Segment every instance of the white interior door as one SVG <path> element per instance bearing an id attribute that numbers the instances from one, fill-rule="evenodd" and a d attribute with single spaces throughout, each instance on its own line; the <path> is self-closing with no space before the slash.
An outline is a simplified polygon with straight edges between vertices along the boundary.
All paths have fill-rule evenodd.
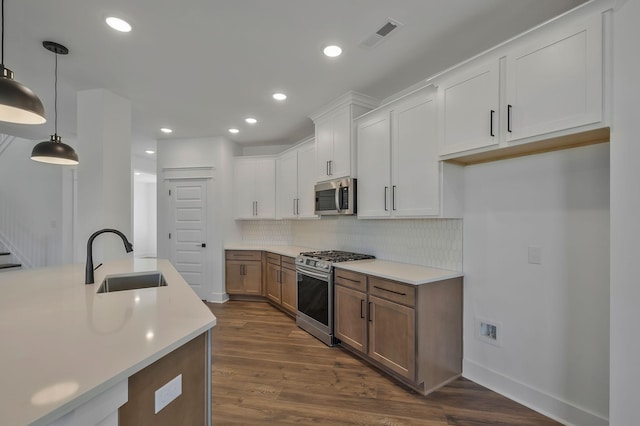
<path id="1" fill-rule="evenodd" d="M 170 260 L 174 266 L 201 299 L 207 300 L 211 293 L 211 285 L 212 281 L 208 269 L 209 263 L 206 259 L 207 247 L 206 248 L 207 227 L 206 180 L 186 180 L 184 181 L 170 181 L 168 195 L 171 208 L 170 223 Z"/>

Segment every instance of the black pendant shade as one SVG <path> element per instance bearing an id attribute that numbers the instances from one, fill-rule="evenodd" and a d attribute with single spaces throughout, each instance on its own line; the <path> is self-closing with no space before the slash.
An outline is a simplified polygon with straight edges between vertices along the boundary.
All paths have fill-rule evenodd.
<path id="1" fill-rule="evenodd" d="M 0 65 L 2 73 L 0 80 L 0 120 L 6 122 L 22 124 L 41 124 L 47 121 L 44 116 L 45 111 L 42 103 L 35 93 L 30 89 L 17 81 L 13 80 L 13 72 L 2 65 Z"/>
<path id="2" fill-rule="evenodd" d="M 54 100 L 55 110 L 54 114 L 55 132 L 49 141 L 44 141 L 37 144 L 32 150 L 31 159 L 36 161 L 53 164 L 64 165 L 75 165 L 79 164 L 78 156 L 72 147 L 62 142 L 61 138 L 57 133 L 57 57 L 59 53 L 65 55 L 69 52 L 65 46 L 51 41 L 44 41 L 43 46 L 48 50 L 55 53 L 55 81 Z"/>
<path id="3" fill-rule="evenodd" d="M 0 59 L 0 121 L 22 124 L 41 124 L 46 122 L 44 108 L 42 103 L 38 97 L 32 90 L 13 79 L 13 72 L 4 66 L 4 0 L 2 0 L 1 21 L 2 26 L 1 31 L 2 33 Z"/>
<path id="4" fill-rule="evenodd" d="M 78 157 L 76 153 L 72 147 L 62 142 L 61 137 L 57 135 L 51 135 L 50 141 L 44 141 L 37 144 L 33 149 L 31 155 L 31 159 L 37 161 L 47 163 L 63 165 L 75 165 L 79 164 Z"/>

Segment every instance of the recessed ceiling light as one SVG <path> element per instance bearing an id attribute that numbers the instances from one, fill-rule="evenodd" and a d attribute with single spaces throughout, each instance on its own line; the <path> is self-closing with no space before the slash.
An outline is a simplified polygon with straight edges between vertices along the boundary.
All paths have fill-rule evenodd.
<path id="1" fill-rule="evenodd" d="M 156 152 L 153 150 L 146 150 L 144 151 L 148 154 L 153 154 Z"/>
<path id="2" fill-rule="evenodd" d="M 326 56 L 329 57 L 336 57 L 342 54 L 342 50 L 339 46 L 335 45 L 330 45 L 325 47 L 323 51 Z"/>
<path id="3" fill-rule="evenodd" d="M 274 99 L 280 101 L 282 101 L 288 98 L 287 97 L 285 94 L 281 93 L 274 93 L 273 96 Z"/>
<path id="4" fill-rule="evenodd" d="M 169 128 L 164 127 L 159 130 L 164 133 L 169 134 L 173 132 L 173 130 Z"/>
<path id="5" fill-rule="evenodd" d="M 111 16 L 105 19 L 106 23 L 113 29 L 120 32 L 129 32 L 132 30 L 132 26 L 126 21 L 120 18 L 119 18 Z"/>
<path id="6" fill-rule="evenodd" d="M 239 129 L 235 128 L 232 128 L 228 129 L 229 132 L 233 134 L 235 134 L 239 133 Z"/>
<path id="7" fill-rule="evenodd" d="M 245 122 L 249 124 L 255 124 L 257 123 L 257 119 L 249 117 L 250 118 L 245 118 Z"/>
<path id="8" fill-rule="evenodd" d="M 134 172 L 134 175 L 138 176 L 142 174 L 139 172 Z"/>

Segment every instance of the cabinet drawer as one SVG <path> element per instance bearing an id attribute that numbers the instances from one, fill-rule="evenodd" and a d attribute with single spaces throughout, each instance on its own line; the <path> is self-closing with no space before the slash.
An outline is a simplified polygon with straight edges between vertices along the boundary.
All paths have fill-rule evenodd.
<path id="1" fill-rule="evenodd" d="M 369 294 L 388 300 L 412 307 L 415 306 L 415 287 L 397 282 L 396 282 L 374 277 L 369 277 Z"/>
<path id="2" fill-rule="evenodd" d="M 336 268 L 335 271 L 335 279 L 334 283 L 357 290 L 364 292 L 366 292 L 366 276 L 362 274 L 349 271 L 343 270 Z"/>
<path id="3" fill-rule="evenodd" d="M 281 256 L 277 254 L 269 252 L 267 252 L 266 255 L 267 262 L 275 265 L 280 266 Z"/>
<path id="4" fill-rule="evenodd" d="M 261 251 L 237 250 L 226 250 L 226 260 L 235 260 L 256 261 L 261 261 Z"/>
<path id="5" fill-rule="evenodd" d="M 295 258 L 290 257 L 286 256 L 281 256 L 281 263 L 283 268 L 286 268 L 295 271 L 296 267 L 295 266 Z"/>

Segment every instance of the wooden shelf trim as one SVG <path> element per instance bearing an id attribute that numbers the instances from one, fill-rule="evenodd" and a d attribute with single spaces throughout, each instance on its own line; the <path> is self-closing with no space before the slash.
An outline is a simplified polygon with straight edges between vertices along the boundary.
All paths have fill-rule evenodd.
<path id="1" fill-rule="evenodd" d="M 537 154 L 608 142 L 610 141 L 610 127 L 603 127 L 578 133 L 527 143 L 500 148 L 478 153 L 460 156 L 443 160 L 443 161 L 464 166 L 496 161 L 524 156 Z"/>

